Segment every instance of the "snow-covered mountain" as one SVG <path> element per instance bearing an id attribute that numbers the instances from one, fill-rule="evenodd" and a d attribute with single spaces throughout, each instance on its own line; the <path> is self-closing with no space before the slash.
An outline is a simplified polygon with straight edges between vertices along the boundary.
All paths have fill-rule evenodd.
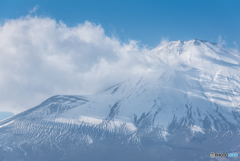
<path id="1" fill-rule="evenodd" d="M 151 51 L 148 56 L 148 62 L 155 64 L 155 68 L 131 78 L 95 95 L 87 96 L 63 95 L 53 96 L 38 106 L 0 122 L 0 160 L 210 160 L 210 152 L 223 153 L 240 151 L 240 64 L 240 55 L 236 52 L 224 48 L 217 44 L 193 39 L 189 41 L 175 41 L 162 44 Z"/>

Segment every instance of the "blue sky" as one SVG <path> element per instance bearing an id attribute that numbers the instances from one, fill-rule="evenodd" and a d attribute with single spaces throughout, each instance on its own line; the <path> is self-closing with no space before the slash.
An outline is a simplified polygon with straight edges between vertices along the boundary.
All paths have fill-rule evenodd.
<path id="1" fill-rule="evenodd" d="M 123 0 L 119 1 L 101 0 L 50 0 L 0 0 L 0 51 L 3 55 L 0 61 L 0 76 L 1 80 L 0 89 L 0 120 L 28 109 L 37 105 L 46 99 L 57 94 L 92 94 L 118 82 L 131 74 L 131 70 L 138 68 L 139 65 L 135 58 L 143 55 L 156 46 L 165 38 L 169 41 L 197 39 L 223 43 L 226 47 L 237 48 L 240 44 L 240 0 L 234 0 L 135 0 Z M 123 55 L 127 53 L 130 56 L 128 61 Z M 116 61 L 116 66 L 111 66 L 112 61 Z M 134 42 L 129 40 L 134 40 L 141 43 Z M 61 20 L 65 25 L 60 24 Z M 64 45 L 60 40 L 65 41 Z"/>
<path id="2" fill-rule="evenodd" d="M 97 24 L 101 24 L 107 35 L 112 35 L 113 34 L 119 37 L 121 41 L 128 41 L 128 39 L 132 39 L 137 40 L 150 47 L 156 47 L 160 42 L 163 37 L 169 40 L 188 40 L 194 38 L 216 42 L 217 42 L 220 35 L 226 42 L 228 47 L 234 47 L 234 40 L 238 45 L 240 42 L 240 34 L 239 30 L 240 26 L 240 0 L 153 0 L 123 0 L 119 1 L 105 0 L 97 1 L 99 0 L 47 0 L 2 0 L 0 3 L 0 20 L 3 21 L 6 19 L 18 18 L 27 15 L 36 5 L 40 6 L 36 13 L 39 16 L 47 16 L 57 20 L 61 20 L 69 26 L 73 26 L 86 20 Z"/>

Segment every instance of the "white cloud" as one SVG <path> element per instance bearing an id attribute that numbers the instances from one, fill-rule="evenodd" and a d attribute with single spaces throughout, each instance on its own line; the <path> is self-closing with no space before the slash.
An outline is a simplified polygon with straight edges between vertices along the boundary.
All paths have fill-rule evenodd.
<path id="1" fill-rule="evenodd" d="M 103 29 L 100 25 L 96 25 L 87 21 L 74 27 L 67 27 L 63 22 L 59 22 L 47 17 L 35 17 L 28 16 L 17 19 L 9 20 L 3 23 L 0 27 L 0 111 L 5 111 L 17 113 L 37 105 L 49 97 L 58 94 L 93 94 L 119 82 L 124 80 L 140 71 L 149 70 L 148 55 L 149 50 L 145 48 L 140 48 L 137 42 L 132 40 L 127 43 L 121 43 L 117 38 L 106 36 Z M 38 8 L 36 7 L 33 12 Z"/>

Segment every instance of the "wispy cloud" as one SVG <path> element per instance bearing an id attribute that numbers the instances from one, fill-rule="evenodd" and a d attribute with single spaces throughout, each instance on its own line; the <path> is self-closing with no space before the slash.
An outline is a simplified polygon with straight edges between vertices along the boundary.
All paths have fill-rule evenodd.
<path id="1" fill-rule="evenodd" d="M 227 44 L 225 40 L 223 39 L 221 35 L 219 35 L 218 38 L 218 44 L 222 46 L 226 45 Z"/>
<path id="2" fill-rule="evenodd" d="M 34 13 L 38 10 L 40 6 L 38 5 L 36 5 L 33 9 L 29 11 L 30 14 Z"/>
<path id="3" fill-rule="evenodd" d="M 238 45 L 236 41 L 233 41 L 233 45 L 234 44 L 236 49 L 238 49 Z"/>

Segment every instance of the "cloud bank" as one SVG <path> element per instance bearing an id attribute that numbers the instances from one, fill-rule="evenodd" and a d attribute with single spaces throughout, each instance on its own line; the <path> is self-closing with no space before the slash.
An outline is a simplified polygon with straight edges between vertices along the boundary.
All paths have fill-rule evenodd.
<path id="1" fill-rule="evenodd" d="M 151 70 L 150 62 L 151 60 L 148 56 L 149 50 L 144 47 L 139 47 L 138 42 L 130 40 L 128 43 L 122 43 L 117 38 L 108 36 L 104 33 L 104 29 L 99 25 L 96 25 L 87 21 L 74 27 L 68 27 L 62 22 L 57 22 L 53 19 L 46 17 L 34 17 L 29 15 L 18 19 L 6 20 L 0 27 L 0 111 L 5 111 L 17 113 L 37 105 L 46 99 L 54 95 L 61 94 L 69 94 L 86 95 L 95 93 L 105 89 L 110 86 L 114 85 L 140 72 Z"/>

